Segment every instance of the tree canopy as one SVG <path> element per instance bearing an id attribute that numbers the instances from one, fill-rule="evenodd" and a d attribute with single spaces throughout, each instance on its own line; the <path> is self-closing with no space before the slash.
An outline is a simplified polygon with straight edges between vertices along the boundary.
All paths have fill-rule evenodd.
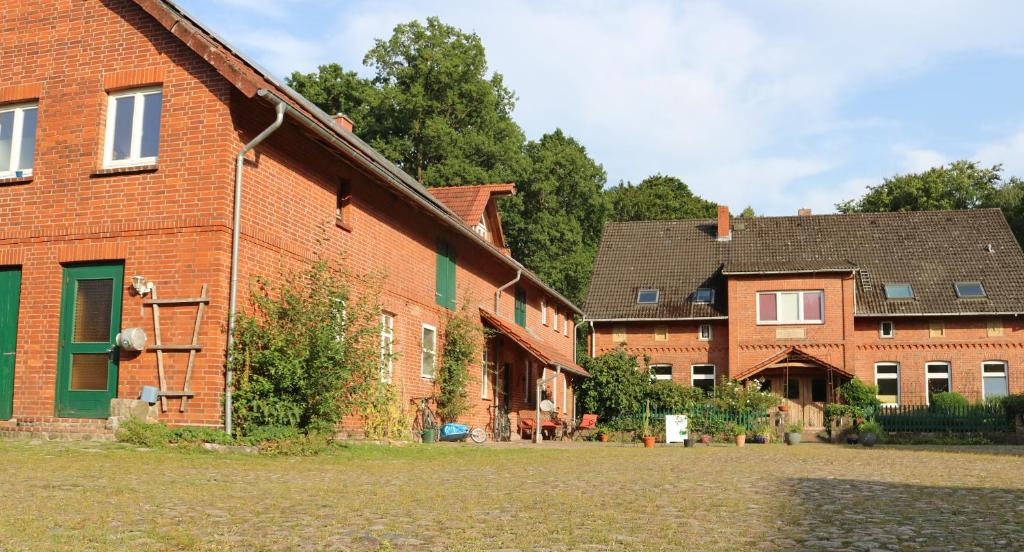
<path id="1" fill-rule="evenodd" d="M 657 174 L 644 179 L 637 185 L 621 183 L 607 191 L 611 207 L 611 219 L 619 222 L 643 220 L 669 220 L 713 217 L 716 212 L 716 204 L 693 194 L 688 185 L 676 177 Z"/>
<path id="2" fill-rule="evenodd" d="M 375 72 L 371 79 L 360 79 L 354 72 L 346 72 L 336 64 L 322 66 L 314 73 L 293 73 L 288 80 L 289 85 L 328 112 L 346 111 L 356 125 L 356 133 L 426 186 L 441 186 L 513 180 L 522 171 L 524 133 L 511 117 L 516 95 L 505 86 L 499 73 L 488 74 L 485 51 L 479 36 L 445 24 L 431 16 L 424 24 L 416 20 L 396 26 L 391 38 L 378 40 L 364 58 L 364 64 Z"/>
<path id="3" fill-rule="evenodd" d="M 870 186 L 864 196 L 858 199 L 841 202 L 835 206 L 841 213 L 916 211 L 989 207 L 1002 209 L 1019 242 L 1024 240 L 1024 208 L 1021 203 L 1024 198 L 1024 181 L 1015 176 L 1004 181 L 1002 175 L 1002 165 L 983 167 L 977 162 L 962 160 L 916 173 L 897 175 L 887 178 L 878 186 Z"/>

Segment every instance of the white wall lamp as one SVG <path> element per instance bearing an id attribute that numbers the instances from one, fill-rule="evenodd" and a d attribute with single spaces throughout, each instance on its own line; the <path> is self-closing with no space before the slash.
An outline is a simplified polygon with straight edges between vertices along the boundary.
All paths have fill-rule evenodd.
<path id="1" fill-rule="evenodd" d="M 131 277 L 132 284 L 132 288 L 138 296 L 142 297 L 152 292 L 155 286 L 152 282 L 146 282 L 145 277 L 143 276 L 137 275 Z"/>

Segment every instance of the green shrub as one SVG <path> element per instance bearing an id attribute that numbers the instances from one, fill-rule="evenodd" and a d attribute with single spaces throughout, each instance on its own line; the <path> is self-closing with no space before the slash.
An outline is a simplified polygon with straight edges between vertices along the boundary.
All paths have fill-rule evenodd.
<path id="1" fill-rule="evenodd" d="M 650 402 L 652 410 L 667 412 L 689 412 L 694 405 L 705 403 L 708 399 L 707 394 L 700 388 L 680 385 L 674 382 L 665 380 L 656 380 L 648 387 L 647 398 Z"/>
<path id="2" fill-rule="evenodd" d="M 955 392 L 940 392 L 932 395 L 930 399 L 931 407 L 935 410 L 941 412 L 958 412 L 966 409 L 969 405 L 968 399 L 962 394 Z"/>
<path id="3" fill-rule="evenodd" d="M 454 422 L 470 408 L 467 387 L 469 380 L 469 367 L 479 356 L 482 333 L 480 326 L 473 321 L 466 310 L 450 315 L 444 329 L 442 355 L 438 377 L 437 412 L 443 422 Z"/>
<path id="4" fill-rule="evenodd" d="M 319 262 L 310 270 L 290 276 L 277 289 L 257 288 L 252 293 L 252 313 L 239 315 L 233 347 L 233 369 L 235 373 L 233 411 L 236 430 L 241 436 L 259 426 L 293 426 L 310 431 L 330 431 L 344 414 L 356 411 L 367 387 L 379 383 L 379 307 L 371 301 L 376 296 L 371 290 L 361 294 L 359 300 L 350 298 L 348 280 Z"/>
<path id="5" fill-rule="evenodd" d="M 168 426 L 162 423 L 147 423 L 132 419 L 128 419 L 122 422 L 116 433 L 116 438 L 120 441 L 141 447 L 154 448 L 165 446 L 170 442 L 172 431 Z"/>
<path id="6" fill-rule="evenodd" d="M 762 390 L 762 384 L 760 380 L 753 379 L 741 382 L 737 380 L 725 380 L 718 382 L 712 395 L 711 405 L 721 411 L 746 414 L 764 412 L 779 405 L 781 401 L 780 397 L 773 393 Z"/>
<path id="7" fill-rule="evenodd" d="M 623 351 L 614 351 L 595 358 L 584 357 L 581 362 L 584 368 L 589 372 L 591 377 L 584 379 L 579 386 L 580 401 L 585 412 L 598 414 L 599 419 L 611 421 L 622 415 L 634 415 L 640 413 L 653 384 L 649 375 L 639 369 L 639 359 Z"/>
<path id="8" fill-rule="evenodd" d="M 1024 394 L 1015 394 L 1004 397 L 1002 397 L 999 403 L 1005 411 L 1008 418 L 1011 422 L 1015 421 L 1024 415 Z"/>
<path id="9" fill-rule="evenodd" d="M 242 438 L 242 442 L 252 445 L 270 441 L 281 441 L 294 439 L 300 436 L 300 432 L 295 426 L 259 426 L 251 428 L 246 436 Z"/>
<path id="10" fill-rule="evenodd" d="M 223 445 L 229 445 L 234 443 L 235 441 L 231 436 L 218 429 L 206 427 L 202 427 L 187 426 L 169 430 L 168 442 L 172 444 L 190 444 L 213 443 Z"/>
<path id="11" fill-rule="evenodd" d="M 876 385 L 870 385 L 857 378 L 853 378 L 839 387 L 837 391 L 838 396 L 848 405 L 857 411 L 861 417 L 868 417 L 882 404 L 878 398 L 878 389 Z"/>

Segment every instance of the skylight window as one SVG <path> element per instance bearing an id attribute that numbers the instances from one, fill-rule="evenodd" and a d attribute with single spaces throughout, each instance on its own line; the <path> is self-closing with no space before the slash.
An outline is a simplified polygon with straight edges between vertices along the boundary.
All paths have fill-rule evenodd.
<path id="1" fill-rule="evenodd" d="M 714 300 L 714 289 L 710 288 L 698 288 L 693 295 L 693 302 L 698 303 L 712 303 Z"/>
<path id="2" fill-rule="evenodd" d="M 958 297 L 963 298 L 982 298 L 986 296 L 985 290 L 980 282 L 956 282 L 955 287 Z"/>
<path id="3" fill-rule="evenodd" d="M 911 284 L 893 283 L 888 283 L 884 285 L 886 298 L 890 300 L 899 300 L 914 299 L 914 294 Z"/>
<path id="4" fill-rule="evenodd" d="M 638 291 L 637 300 L 637 304 L 657 304 L 659 297 L 659 290 L 655 289 L 642 289 Z"/>

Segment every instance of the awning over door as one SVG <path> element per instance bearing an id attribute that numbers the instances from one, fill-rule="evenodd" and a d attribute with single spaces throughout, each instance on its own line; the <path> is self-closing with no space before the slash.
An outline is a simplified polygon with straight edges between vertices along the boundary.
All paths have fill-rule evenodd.
<path id="1" fill-rule="evenodd" d="M 481 308 L 480 313 L 483 324 L 497 331 L 512 340 L 543 364 L 559 367 L 563 370 L 580 376 L 589 377 L 588 373 L 570 358 L 558 351 L 552 346 L 529 334 L 526 330 L 515 324 L 502 319 Z"/>
<path id="2" fill-rule="evenodd" d="M 852 378 L 853 374 L 845 370 L 803 351 L 795 346 L 791 346 L 768 358 L 742 373 L 736 375 L 737 380 L 748 379 L 768 369 L 803 368 L 820 369 L 837 373 L 845 377 Z"/>

